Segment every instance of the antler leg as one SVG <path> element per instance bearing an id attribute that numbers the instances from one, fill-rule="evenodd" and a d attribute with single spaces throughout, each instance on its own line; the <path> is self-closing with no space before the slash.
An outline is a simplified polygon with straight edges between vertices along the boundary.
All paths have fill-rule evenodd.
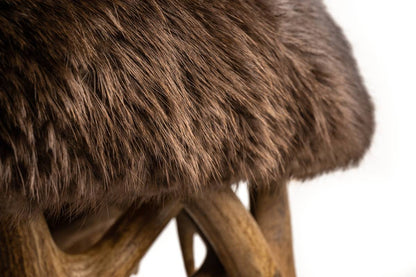
<path id="1" fill-rule="evenodd" d="M 187 276 L 191 276 L 195 271 L 194 252 L 193 250 L 194 234 L 198 232 L 194 223 L 192 220 L 183 209 L 180 214 L 176 218 L 178 235 L 182 254 L 186 272 Z"/>
<path id="2" fill-rule="evenodd" d="M 129 276 L 153 242 L 169 221 L 179 213 L 182 207 L 177 201 L 170 201 L 161 206 L 143 204 L 137 209 L 132 209 L 126 212 L 110 229 L 99 242 L 87 251 L 81 254 L 72 255 L 62 252 L 56 245 L 51 236 L 43 215 L 39 210 L 31 221 L 18 222 L 15 226 L 10 227 L 5 224 L 0 224 L 0 271 L 5 277 L 24 276 L 108 276 Z"/>
<path id="3" fill-rule="evenodd" d="M 209 277 L 213 276 L 217 277 L 226 276 L 224 268 L 221 263 L 218 259 L 212 247 L 198 227 L 195 223 L 190 217 L 184 209 L 176 218 L 177 220 L 178 234 L 180 242 L 183 257 L 187 274 L 187 276 L 198 277 Z M 194 234 L 199 234 L 206 246 L 207 250 L 206 258 L 200 268 L 196 271 L 194 260 L 193 241 Z"/>
<path id="4" fill-rule="evenodd" d="M 296 277 L 295 270 L 293 253 L 290 214 L 287 186 L 286 182 L 282 182 L 268 186 L 270 189 L 259 189 L 258 186 L 250 186 L 250 209 L 270 247 L 273 253 L 276 263 L 280 266 L 282 277 Z"/>
<path id="5" fill-rule="evenodd" d="M 85 276 L 129 276 L 157 237 L 171 219 L 177 216 L 182 207 L 177 201 L 171 201 L 163 204 L 164 205 L 143 204 L 139 209 L 127 211 L 114 225 L 99 242 L 85 253 L 78 255 L 67 255 L 73 268 L 77 268 Z"/>
<path id="6" fill-rule="evenodd" d="M 205 192 L 203 196 L 194 198 L 185 205 L 186 210 L 199 227 L 210 243 L 229 276 L 235 276 L 246 277 L 257 276 L 270 277 L 279 276 L 279 272 L 266 241 L 252 216 L 246 210 L 239 200 L 231 190 L 231 189 L 220 191 Z"/>
<path id="7" fill-rule="evenodd" d="M 58 247 L 66 253 L 75 254 L 84 252 L 87 250 L 100 240 L 115 222 L 123 213 L 123 211 L 114 207 L 107 208 L 107 210 L 92 214 L 86 214 L 72 221 L 68 222 L 64 219 L 58 222 L 54 219 L 51 219 L 49 226 L 53 239 Z"/>
<path id="8" fill-rule="evenodd" d="M 41 212 L 34 209 L 33 216 L 30 220 L 24 221 L 20 221 L 12 225 L 5 222 L 0 222 L 0 269 L 1 275 L 6 277 L 29 276 L 65 276 L 65 270 L 61 263 L 59 252 L 50 235 L 48 227 Z"/>

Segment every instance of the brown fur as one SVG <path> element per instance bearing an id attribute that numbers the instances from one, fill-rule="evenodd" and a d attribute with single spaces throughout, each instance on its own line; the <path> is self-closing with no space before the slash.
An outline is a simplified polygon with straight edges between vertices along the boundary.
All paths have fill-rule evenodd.
<path id="1" fill-rule="evenodd" d="M 128 205 L 133 201 L 170 196 L 185 196 L 196 191 L 227 185 L 238 180 L 248 180 L 263 183 L 289 175 L 301 179 L 355 163 L 359 160 L 369 145 L 373 129 L 372 106 L 360 79 L 348 44 L 319 1 L 284 0 L 264 1 L 246 0 L 230 1 L 158 0 L 104 1 L 32 0 L 28 1 L 1 1 L 0 17 L 0 193 L 4 197 L 2 204 L 15 213 L 31 207 L 22 205 L 19 199 L 28 200 L 46 210 L 57 212 L 63 207 L 80 210 L 109 205 Z"/>

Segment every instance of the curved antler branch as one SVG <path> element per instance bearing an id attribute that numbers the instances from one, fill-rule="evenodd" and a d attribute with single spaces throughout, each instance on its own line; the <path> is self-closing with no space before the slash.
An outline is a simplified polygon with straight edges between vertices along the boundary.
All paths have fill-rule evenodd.
<path id="1" fill-rule="evenodd" d="M 150 246 L 169 221 L 181 211 L 182 205 L 176 201 L 168 201 L 162 207 L 149 204 L 143 204 L 137 209 L 127 211 L 113 226 L 99 242 L 83 254 L 70 255 L 63 252 L 58 248 L 52 238 L 42 213 L 38 211 L 34 219 L 26 222 L 20 222 L 11 227 L 0 224 L 0 270 L 4 276 L 109 276 L 128 276 L 137 265 Z"/>
<path id="2" fill-rule="evenodd" d="M 229 276 L 278 276 L 278 270 L 266 241 L 252 216 L 249 214 L 230 188 L 222 191 L 217 191 L 205 192 L 202 197 L 196 197 L 186 203 L 185 209 L 191 216 L 208 240 L 214 249 Z"/>
<path id="3" fill-rule="evenodd" d="M 186 272 L 187 276 L 191 276 L 195 271 L 195 267 L 193 245 L 194 240 L 193 238 L 195 233 L 198 233 L 197 229 L 194 223 L 185 210 L 182 210 L 176 218 L 178 235 L 182 254 Z"/>
<path id="4" fill-rule="evenodd" d="M 270 185 L 268 189 L 260 189 L 261 186 L 250 186 L 250 206 L 251 212 L 256 220 L 273 253 L 274 258 L 276 262 L 280 267 L 281 271 L 283 277 L 296 277 L 295 271 L 293 253 L 289 203 L 287 188 L 287 184 L 284 180 L 279 183 Z"/>
<path id="5" fill-rule="evenodd" d="M 170 201 L 161 206 L 157 206 L 149 204 L 142 205 L 139 209 L 128 211 L 122 216 L 99 242 L 85 253 L 78 255 L 71 255 L 66 257 L 70 265 L 84 276 L 128 276 L 137 265 L 148 249 L 170 220 L 179 213 L 182 207 L 177 201 Z"/>
<path id="6" fill-rule="evenodd" d="M 177 220 L 178 234 L 180 241 L 181 249 L 185 265 L 187 276 L 198 277 L 209 277 L 213 276 L 217 277 L 226 276 L 225 270 L 221 263 L 218 259 L 212 247 L 202 232 L 201 232 L 196 224 L 188 214 L 186 210 L 182 210 L 182 212 L 178 215 Z M 206 257 L 204 262 L 198 270 L 195 269 L 194 257 L 193 244 L 194 238 L 194 234 L 199 234 L 206 246 L 207 250 Z"/>

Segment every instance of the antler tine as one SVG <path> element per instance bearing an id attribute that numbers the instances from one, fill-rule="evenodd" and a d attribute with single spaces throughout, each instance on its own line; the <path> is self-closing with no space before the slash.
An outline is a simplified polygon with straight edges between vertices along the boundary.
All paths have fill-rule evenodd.
<path id="1" fill-rule="evenodd" d="M 237 276 L 241 277 L 258 276 L 270 277 L 278 276 L 279 272 L 268 245 L 254 219 L 244 207 L 229 187 L 228 189 L 221 191 L 214 191 L 206 192 L 203 197 L 196 197 L 185 204 L 185 209 L 196 223 L 210 243 L 229 276 Z"/>
<path id="2" fill-rule="evenodd" d="M 290 216 L 289 204 L 287 186 L 286 180 L 279 183 L 273 184 L 269 186 L 269 189 L 259 189 L 260 186 L 250 185 L 250 209 L 271 249 L 276 262 L 281 268 L 282 277 L 296 277 L 295 271 L 293 255 L 292 238 Z"/>
<path id="3" fill-rule="evenodd" d="M 98 243 L 84 253 L 73 255 L 62 252 L 56 245 L 50 233 L 43 214 L 38 210 L 32 221 L 20 222 L 11 227 L 4 225 L 0 226 L 0 269 L 4 276 L 112 276 L 128 276 L 136 267 L 153 242 L 170 220 L 180 212 L 182 205 L 176 201 L 168 201 L 162 206 L 143 204 L 138 208 L 127 211 L 110 229 Z"/>

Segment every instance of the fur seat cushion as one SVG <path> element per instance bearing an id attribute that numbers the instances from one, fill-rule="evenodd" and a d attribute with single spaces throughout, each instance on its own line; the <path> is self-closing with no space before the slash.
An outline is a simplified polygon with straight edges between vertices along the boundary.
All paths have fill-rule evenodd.
<path id="1" fill-rule="evenodd" d="M 358 74 L 350 49 L 341 32 L 318 0 L 230 1 L 159 0 L 105 1 L 34 0 L 26 1 L 9 0 L 1 3 L 0 16 L 0 190 L 3 206 L 25 208 L 18 199 L 38 204 L 42 209 L 57 211 L 68 205 L 80 210 L 111 204 L 127 205 L 134 201 L 173 196 L 185 196 L 198 191 L 226 185 L 239 180 L 266 182 L 284 177 L 304 178 L 358 162 L 369 145 L 373 128 L 372 106 Z"/>

